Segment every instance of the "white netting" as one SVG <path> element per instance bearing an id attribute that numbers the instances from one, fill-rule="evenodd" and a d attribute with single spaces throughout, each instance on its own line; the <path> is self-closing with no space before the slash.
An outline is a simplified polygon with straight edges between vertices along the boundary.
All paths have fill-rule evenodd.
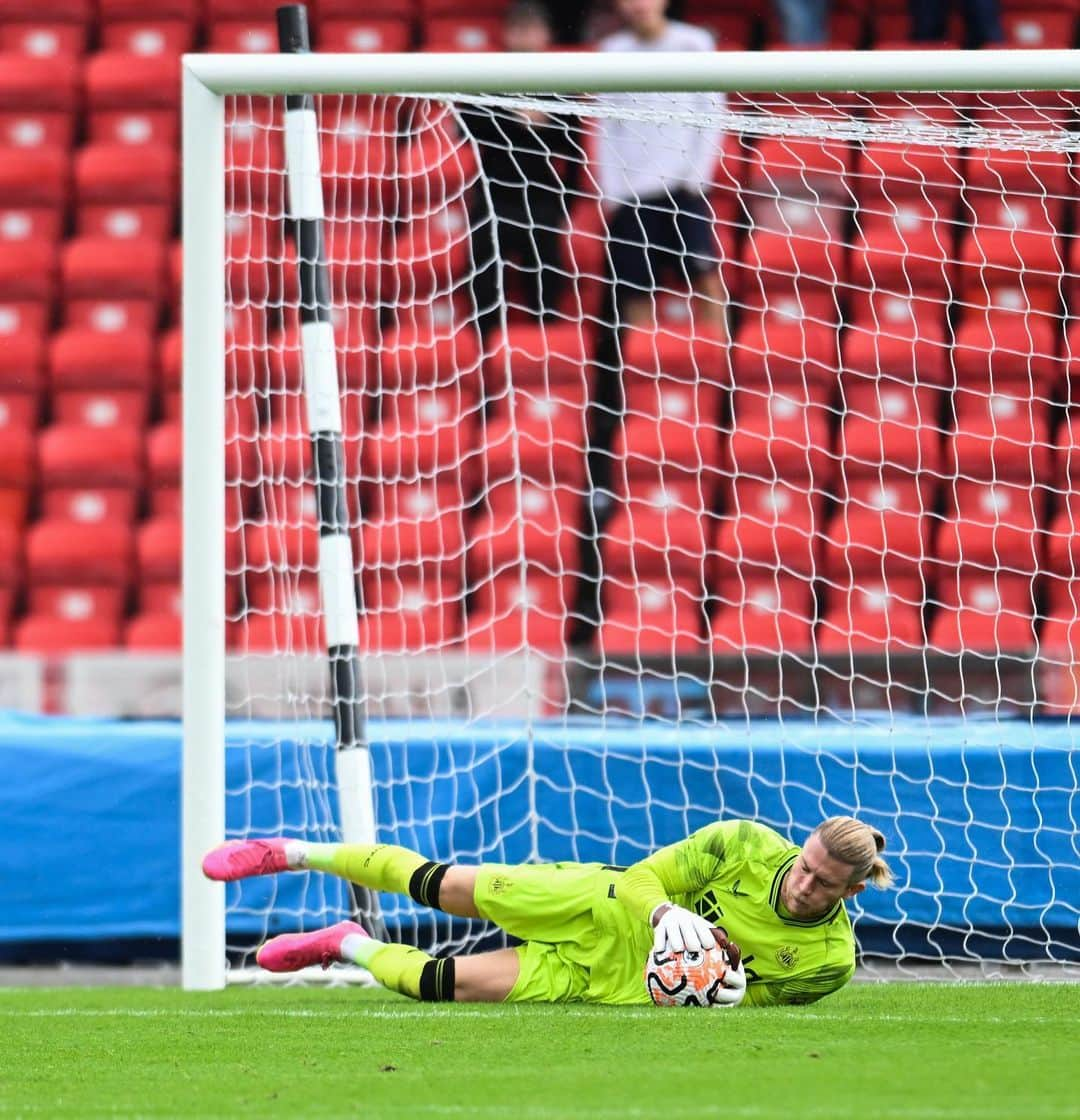
<path id="1" fill-rule="evenodd" d="M 1036 722 L 1075 708 L 1074 435 L 1074 153 L 1080 145 L 1072 93 L 754 96 L 319 97 L 328 261 L 341 383 L 348 496 L 361 616 L 361 656 L 380 834 L 444 860 L 592 859 L 625 864 L 719 815 L 754 815 L 799 838 L 829 812 L 856 811 L 886 831 L 903 886 L 894 896 L 871 898 L 858 926 L 866 951 L 913 960 L 1075 958 L 1077 780 L 1069 725 Z M 237 725 L 230 742 L 231 833 L 337 835 L 332 742 L 330 692 L 318 606 L 318 523 L 303 392 L 295 238 L 285 217 L 284 100 L 242 97 L 228 100 L 227 157 L 230 714 L 277 722 Z M 229 896 L 234 942 L 338 917 L 348 899 L 320 877 L 293 877 Z M 384 898 L 382 915 L 394 934 L 444 948 L 479 944 L 486 931 Z"/>

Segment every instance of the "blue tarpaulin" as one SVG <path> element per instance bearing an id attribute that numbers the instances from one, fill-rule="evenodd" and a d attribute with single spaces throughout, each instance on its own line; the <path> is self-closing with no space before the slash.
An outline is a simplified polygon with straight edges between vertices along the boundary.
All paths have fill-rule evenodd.
<path id="1" fill-rule="evenodd" d="M 853 811 L 885 832 L 900 886 L 893 892 L 866 892 L 861 928 L 891 932 L 909 927 L 975 937 L 1012 938 L 1009 954 L 1080 958 L 1080 731 L 1070 722 L 895 718 L 852 722 L 785 720 L 680 727 L 636 722 L 464 725 L 452 722 L 390 721 L 369 726 L 381 838 L 415 847 L 435 858 L 504 861 L 574 859 L 626 864 L 720 816 L 759 818 L 800 841 L 823 816 Z M 0 806 L 5 856 L 0 862 L 0 942 L 177 937 L 179 933 L 180 727 L 163 721 L 130 723 L 6 716 L 0 718 Z M 251 834 L 334 835 L 332 730 L 326 723 L 229 723 L 228 827 Z M 333 921 L 347 909 L 344 889 L 324 876 L 285 876 L 230 888 L 230 931 L 243 935 Z M 414 907 L 386 900 L 390 924 L 417 921 Z"/>

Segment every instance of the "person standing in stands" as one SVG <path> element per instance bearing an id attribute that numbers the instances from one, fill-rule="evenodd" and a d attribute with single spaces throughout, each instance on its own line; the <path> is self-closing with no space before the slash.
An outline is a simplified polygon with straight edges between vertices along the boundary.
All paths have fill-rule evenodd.
<path id="1" fill-rule="evenodd" d="M 579 126 L 575 117 L 535 107 L 511 109 L 464 106 L 459 110 L 463 126 L 475 142 L 487 190 L 475 190 L 470 209 L 473 268 L 472 290 L 482 336 L 501 325 L 504 301 L 518 291 L 527 311 L 538 318 L 551 319 L 556 313 L 567 275 L 559 259 L 568 221 L 568 208 L 573 200 L 585 155 L 577 140 Z M 532 0 L 515 0 L 505 15 L 504 46 L 510 52 L 532 52 L 548 50 L 554 37 L 546 8 Z"/>
<path id="2" fill-rule="evenodd" d="M 712 116 L 724 108 L 725 98 L 720 93 L 617 95 L 626 102 L 627 116 L 600 118 L 598 174 L 607 220 L 609 251 L 619 323 L 623 326 L 648 327 L 655 322 L 655 293 L 669 273 L 693 290 L 695 325 L 707 327 L 718 337 L 726 337 L 726 296 L 721 279 L 711 209 L 706 196 L 722 135 L 720 129 L 689 120 L 691 113 Z M 617 0 L 617 11 L 625 27 L 599 42 L 600 51 L 666 52 L 714 50 L 714 39 L 707 30 L 666 18 L 667 0 Z"/>

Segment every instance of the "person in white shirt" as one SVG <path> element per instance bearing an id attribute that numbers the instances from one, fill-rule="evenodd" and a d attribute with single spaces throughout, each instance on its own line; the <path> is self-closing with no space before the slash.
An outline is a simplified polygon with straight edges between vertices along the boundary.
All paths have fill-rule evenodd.
<path id="1" fill-rule="evenodd" d="M 726 297 L 721 278 L 711 210 L 706 195 L 722 135 L 721 129 L 689 120 L 689 114 L 714 114 L 726 104 L 720 93 L 650 94 L 617 95 L 626 103 L 628 117 L 601 117 L 597 165 L 608 227 L 609 249 L 620 323 L 631 326 L 650 326 L 655 320 L 655 292 L 669 271 L 693 289 L 695 322 L 726 338 Z M 666 18 L 667 0 L 617 0 L 617 10 L 626 27 L 600 41 L 600 51 L 668 52 L 713 50 L 715 44 L 709 31 Z M 656 113 L 656 120 L 636 119 L 639 113 Z"/>

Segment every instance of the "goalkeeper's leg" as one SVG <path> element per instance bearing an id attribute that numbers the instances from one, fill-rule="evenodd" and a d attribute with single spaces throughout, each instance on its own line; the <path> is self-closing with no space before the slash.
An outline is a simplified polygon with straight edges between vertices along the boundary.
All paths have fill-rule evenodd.
<path id="1" fill-rule="evenodd" d="M 204 858 L 202 867 L 207 877 L 219 881 L 230 881 L 280 872 L 313 870 L 327 872 L 372 890 L 408 895 L 420 904 L 462 917 L 480 917 L 474 898 L 478 867 L 436 863 L 409 849 L 389 844 L 323 844 L 284 839 L 230 841 L 214 849 Z"/>
<path id="2" fill-rule="evenodd" d="M 356 922 L 344 921 L 325 929 L 308 933 L 279 935 L 262 946 L 257 955 L 258 964 L 272 972 L 292 972 L 314 965 L 326 967 L 335 962 L 356 964 L 368 970 L 384 987 L 414 999 L 429 1002 L 497 1002 L 505 1000 L 516 984 L 520 969 L 520 955 L 514 948 L 460 957 L 435 958 L 417 948 L 378 941 L 372 938 Z"/>

